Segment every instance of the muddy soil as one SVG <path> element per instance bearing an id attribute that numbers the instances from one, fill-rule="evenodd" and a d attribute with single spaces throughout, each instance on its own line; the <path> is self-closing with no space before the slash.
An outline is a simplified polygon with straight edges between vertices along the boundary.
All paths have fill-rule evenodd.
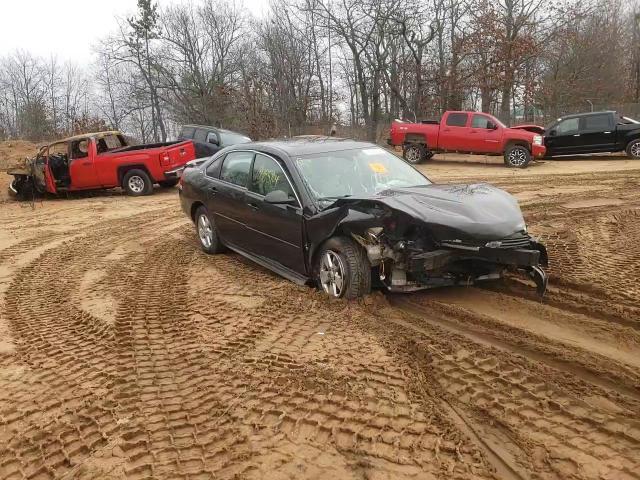
<path id="1" fill-rule="evenodd" d="M 640 163 L 610 158 L 597 162 L 544 162 L 516 172 L 497 166 L 435 161 L 420 167 L 434 180 L 448 182 L 488 180 L 519 197 L 531 231 L 548 244 L 551 262 L 549 295 L 541 302 L 527 283 L 515 277 L 481 287 L 443 289 L 398 297 L 377 292 L 358 302 L 331 301 L 310 288 L 297 286 L 232 254 L 208 256 L 199 251 L 191 223 L 180 213 L 176 190 L 160 191 L 146 198 L 126 198 L 116 191 L 98 195 L 44 200 L 33 205 L 5 201 L 0 206 L 0 479 L 104 478 L 389 479 L 640 479 Z"/>

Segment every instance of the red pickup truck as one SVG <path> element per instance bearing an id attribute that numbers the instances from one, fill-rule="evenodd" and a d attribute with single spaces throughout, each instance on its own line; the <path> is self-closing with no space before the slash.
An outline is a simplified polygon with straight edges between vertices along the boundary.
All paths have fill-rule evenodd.
<path id="1" fill-rule="evenodd" d="M 416 164 L 432 157 L 434 153 L 448 151 L 494 155 L 503 155 L 506 167 L 525 168 L 533 158 L 544 157 L 545 149 L 542 135 L 517 127 L 509 128 L 489 114 L 463 111 L 447 111 L 439 121 L 425 121 L 421 123 L 410 123 L 397 120 L 392 123 L 388 144 L 395 146 L 402 146 L 404 158 L 411 163 Z"/>
<path id="2" fill-rule="evenodd" d="M 43 146 L 35 157 L 29 160 L 23 165 L 8 169 L 7 173 L 15 177 L 10 186 L 11 193 L 27 198 L 35 193 L 49 192 L 55 194 L 60 192 L 121 187 L 130 195 L 136 196 L 152 194 L 154 182 L 163 187 L 170 187 L 176 185 L 184 165 L 189 161 L 195 159 L 195 149 L 192 141 L 184 141 L 130 146 L 122 133 L 114 131 L 78 135 Z"/>

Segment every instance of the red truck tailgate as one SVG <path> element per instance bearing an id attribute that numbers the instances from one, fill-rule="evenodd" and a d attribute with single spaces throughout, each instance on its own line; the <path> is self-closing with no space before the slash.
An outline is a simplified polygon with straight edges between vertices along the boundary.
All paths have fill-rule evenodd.
<path id="1" fill-rule="evenodd" d="M 195 159 L 195 148 L 192 141 L 185 141 L 177 144 L 166 147 L 161 151 L 159 156 L 162 167 L 174 168 L 179 167 L 194 159 Z"/>

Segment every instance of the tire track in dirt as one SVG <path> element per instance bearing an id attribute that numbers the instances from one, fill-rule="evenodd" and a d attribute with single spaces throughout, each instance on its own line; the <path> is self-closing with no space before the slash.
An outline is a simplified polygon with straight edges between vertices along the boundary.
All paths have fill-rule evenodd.
<path id="1" fill-rule="evenodd" d="M 433 324 L 430 317 L 391 308 L 377 309 L 379 319 L 389 322 L 414 335 L 417 343 L 418 357 L 428 358 L 429 367 L 440 383 L 444 397 L 478 425 L 493 425 L 499 428 L 485 427 L 488 436 L 500 439 L 504 449 L 511 450 L 510 445 L 513 441 L 528 458 L 516 456 L 518 468 L 526 467 L 530 474 L 544 472 L 552 478 L 639 478 L 640 422 L 636 421 L 638 410 L 630 411 L 620 407 L 593 388 L 593 394 L 601 399 L 599 405 L 591 404 L 565 390 L 563 377 L 553 377 L 550 370 L 523 358 L 500 352 L 453 332 L 443 330 L 441 325 Z M 609 407 L 605 411 L 601 407 L 605 404 Z"/>

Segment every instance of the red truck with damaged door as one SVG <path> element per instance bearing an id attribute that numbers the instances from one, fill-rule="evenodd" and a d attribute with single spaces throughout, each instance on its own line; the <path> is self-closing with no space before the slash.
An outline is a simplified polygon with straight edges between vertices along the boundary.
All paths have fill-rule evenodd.
<path id="1" fill-rule="evenodd" d="M 532 159 L 543 157 L 545 152 L 542 135 L 519 127 L 508 127 L 491 115 L 477 112 L 461 111 L 446 111 L 440 121 L 424 121 L 420 123 L 411 123 L 397 120 L 392 123 L 388 144 L 395 146 L 402 146 L 404 158 L 411 163 L 416 164 L 430 158 L 437 152 L 454 152 L 493 155 L 503 155 L 505 165 L 509 167 L 525 168 Z"/>
<path id="2" fill-rule="evenodd" d="M 183 141 L 141 145 L 129 145 L 124 135 L 115 131 L 78 135 L 43 146 L 35 157 L 27 161 L 24 165 L 8 169 L 7 173 L 14 176 L 9 190 L 16 195 L 27 197 L 33 194 L 47 192 L 55 194 L 60 192 L 112 188 L 120 186 L 130 195 L 135 196 L 152 194 L 154 184 L 158 184 L 162 187 L 171 187 L 176 185 L 183 167 L 187 162 L 195 159 L 195 149 L 192 141 Z"/>

